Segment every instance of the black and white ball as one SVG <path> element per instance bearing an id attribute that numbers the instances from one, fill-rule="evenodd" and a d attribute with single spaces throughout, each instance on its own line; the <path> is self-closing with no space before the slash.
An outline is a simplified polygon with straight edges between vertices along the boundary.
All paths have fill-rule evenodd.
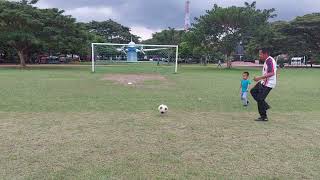
<path id="1" fill-rule="evenodd" d="M 167 106 L 163 104 L 159 106 L 158 109 L 161 115 L 162 114 L 166 114 L 168 111 L 168 106 Z"/>

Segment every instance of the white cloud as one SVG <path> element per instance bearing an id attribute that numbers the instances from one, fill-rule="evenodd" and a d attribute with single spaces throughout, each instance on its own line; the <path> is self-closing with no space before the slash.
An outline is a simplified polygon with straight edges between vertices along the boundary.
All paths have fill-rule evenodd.
<path id="1" fill-rule="evenodd" d="M 38 7 L 43 9 L 50 8 L 53 6 L 48 3 L 44 1 L 40 1 L 35 5 Z"/>
<path id="2" fill-rule="evenodd" d="M 117 19 L 116 16 L 116 14 L 111 7 L 106 7 L 80 7 L 73 9 L 67 10 L 65 13 L 65 14 L 72 15 L 77 18 L 78 21 L 84 22 L 88 22 L 94 20 L 98 21 L 102 21 L 110 19 Z"/>
<path id="3" fill-rule="evenodd" d="M 184 8 L 185 0 L 89 0 L 40 0 L 37 6 L 43 8 L 52 8 L 54 7 L 66 10 L 65 14 L 72 15 L 79 21 L 86 22 L 93 21 L 91 20 L 102 21 L 112 19 L 124 25 L 132 28 L 132 33 L 139 35 L 144 39 L 150 38 L 152 34 L 160 29 L 164 29 L 168 27 L 183 28 L 184 20 Z M 291 20 L 297 16 L 303 15 L 307 13 L 316 12 L 320 12 L 320 0 L 257 0 L 257 7 L 261 9 L 270 8 L 276 8 L 278 16 L 275 20 Z M 243 5 L 244 1 L 253 2 L 253 0 L 191 0 L 191 20 L 205 13 L 205 10 L 211 9 L 215 3 L 223 7 L 235 5 Z"/>
<path id="4" fill-rule="evenodd" d="M 155 30 L 151 29 L 141 26 L 132 26 L 131 28 L 131 32 L 132 34 L 140 36 L 142 40 L 146 40 L 151 38 L 153 33 L 158 32 L 156 31 L 161 31 L 159 30 Z"/>

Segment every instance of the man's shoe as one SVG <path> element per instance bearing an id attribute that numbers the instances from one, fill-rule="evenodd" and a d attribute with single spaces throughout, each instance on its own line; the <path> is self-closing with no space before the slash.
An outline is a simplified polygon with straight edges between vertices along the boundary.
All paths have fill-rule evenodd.
<path id="1" fill-rule="evenodd" d="M 256 121 L 268 121 L 268 118 L 266 117 L 260 117 L 256 119 L 254 120 Z"/>

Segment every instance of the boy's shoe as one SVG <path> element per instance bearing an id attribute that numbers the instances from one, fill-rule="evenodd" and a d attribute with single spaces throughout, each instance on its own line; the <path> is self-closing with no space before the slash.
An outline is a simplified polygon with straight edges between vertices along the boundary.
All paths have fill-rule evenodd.
<path id="1" fill-rule="evenodd" d="M 256 121 L 268 121 L 268 118 L 266 117 L 260 117 L 256 119 L 254 120 Z"/>

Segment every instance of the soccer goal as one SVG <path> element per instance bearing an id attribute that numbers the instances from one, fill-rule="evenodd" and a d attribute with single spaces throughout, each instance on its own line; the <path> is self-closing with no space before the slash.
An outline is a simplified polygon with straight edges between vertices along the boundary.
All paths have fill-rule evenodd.
<path id="1" fill-rule="evenodd" d="M 174 65 L 174 72 L 177 73 L 178 71 L 178 57 L 179 49 L 178 45 L 159 45 L 139 44 L 135 44 L 133 41 L 128 44 L 102 43 L 92 43 L 91 48 L 92 46 L 92 72 L 96 72 L 96 67 L 106 65 L 117 63 L 152 63 L 158 65 Z"/>

